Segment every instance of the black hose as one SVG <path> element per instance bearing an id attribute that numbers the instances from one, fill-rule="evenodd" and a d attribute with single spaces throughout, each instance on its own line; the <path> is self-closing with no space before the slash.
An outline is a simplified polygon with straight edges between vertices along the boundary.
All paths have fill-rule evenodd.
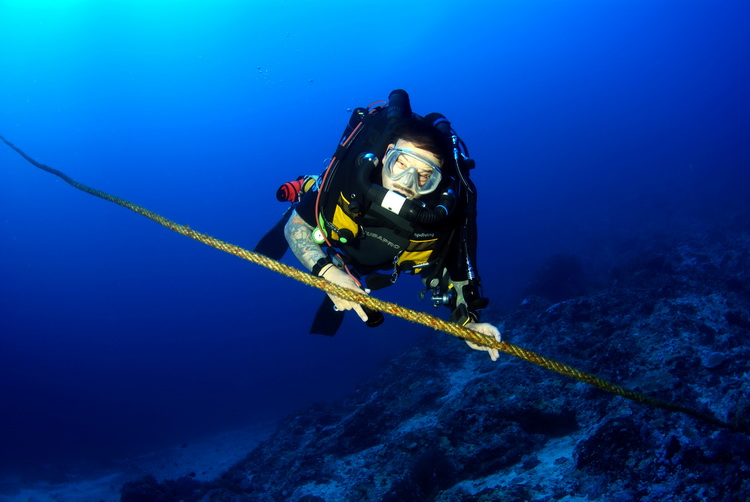
<path id="1" fill-rule="evenodd" d="M 406 199 L 397 214 L 408 221 L 424 225 L 433 225 L 447 217 L 453 207 L 455 196 L 451 190 L 447 190 L 441 197 L 439 204 L 434 207 L 427 206 L 423 201 Z M 366 199 L 378 205 L 382 205 L 383 201 L 390 191 L 380 185 L 370 182 L 371 174 L 377 163 L 377 157 L 372 153 L 359 154 L 355 163 L 357 170 L 356 180 Z"/>

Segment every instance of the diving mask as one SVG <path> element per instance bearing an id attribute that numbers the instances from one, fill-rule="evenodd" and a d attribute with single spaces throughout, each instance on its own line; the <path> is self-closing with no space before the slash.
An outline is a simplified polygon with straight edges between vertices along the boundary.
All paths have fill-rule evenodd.
<path id="1" fill-rule="evenodd" d="M 440 183 L 442 176 L 440 169 L 434 162 L 409 149 L 403 149 L 392 147 L 386 153 L 383 165 L 384 173 L 390 180 L 407 188 L 420 195 L 425 195 L 434 191 Z"/>

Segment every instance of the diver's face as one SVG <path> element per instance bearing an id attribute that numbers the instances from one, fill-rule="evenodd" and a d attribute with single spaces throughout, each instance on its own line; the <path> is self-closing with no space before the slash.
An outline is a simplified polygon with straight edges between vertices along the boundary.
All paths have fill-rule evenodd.
<path id="1" fill-rule="evenodd" d="M 420 196 L 414 189 L 414 183 L 416 183 L 421 187 L 429 180 L 434 171 L 432 167 L 409 156 L 404 155 L 399 157 L 398 161 L 394 163 L 393 171 L 405 171 L 413 168 L 412 172 L 416 171 L 416 178 L 410 183 L 399 183 L 400 179 L 395 181 L 386 175 L 385 169 L 381 169 L 381 178 L 383 187 L 396 192 L 402 195 L 408 199 L 415 199 Z M 411 151 L 429 161 L 436 166 L 440 166 L 440 162 L 433 152 L 418 147 L 412 142 L 400 139 L 394 144 L 390 144 L 386 153 L 394 148 Z M 404 181 L 411 180 L 407 177 Z"/>

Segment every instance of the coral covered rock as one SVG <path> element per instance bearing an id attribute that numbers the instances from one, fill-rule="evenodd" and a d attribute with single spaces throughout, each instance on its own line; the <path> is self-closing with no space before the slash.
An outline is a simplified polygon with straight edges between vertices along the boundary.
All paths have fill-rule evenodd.
<path id="1" fill-rule="evenodd" d="M 565 498 L 629 501 L 694 500 L 743 500 L 750 496 L 750 441 L 746 433 L 750 403 L 747 371 L 748 291 L 742 284 L 750 267 L 748 253 L 750 238 L 744 235 L 692 236 L 612 267 L 611 280 L 585 286 L 589 294 L 572 296 L 531 295 L 513 312 L 501 318 L 507 340 L 624 386 L 670 401 L 675 401 L 736 425 L 740 433 L 682 414 L 635 403 L 505 355 L 496 363 L 445 334 L 432 333 L 388 364 L 377 376 L 343 401 L 310 406 L 280 423 L 275 434 L 222 476 L 204 496 L 204 501 L 406 501 L 549 500 Z"/>

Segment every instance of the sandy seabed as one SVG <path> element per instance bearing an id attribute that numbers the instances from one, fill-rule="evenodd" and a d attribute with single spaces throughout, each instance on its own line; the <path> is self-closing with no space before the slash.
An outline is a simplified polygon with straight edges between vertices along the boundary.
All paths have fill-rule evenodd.
<path id="1" fill-rule="evenodd" d="M 62 483 L 39 482 L 29 486 L 18 485 L 8 491 L 7 486 L 13 486 L 12 480 L 3 480 L 6 491 L 0 494 L 0 502 L 118 502 L 120 498 L 120 490 L 126 482 L 141 478 L 150 474 L 160 481 L 188 476 L 203 481 L 214 479 L 249 453 L 257 444 L 270 436 L 276 424 L 270 422 L 243 429 L 238 429 L 210 436 L 197 441 L 146 454 L 138 457 L 118 461 L 116 467 L 108 471 L 103 471 L 98 475 L 85 476 Z"/>

